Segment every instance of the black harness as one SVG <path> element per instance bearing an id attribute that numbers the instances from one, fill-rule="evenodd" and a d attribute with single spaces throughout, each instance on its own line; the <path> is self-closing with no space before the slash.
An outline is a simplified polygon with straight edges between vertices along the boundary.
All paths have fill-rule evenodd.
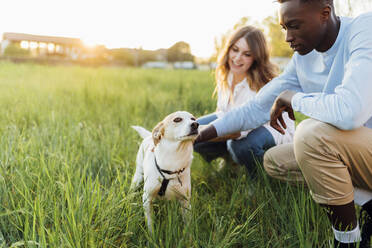
<path id="1" fill-rule="evenodd" d="M 158 193 L 159 196 L 164 196 L 169 182 L 171 180 L 175 178 L 173 178 L 167 179 L 164 175 L 163 173 L 170 175 L 176 174 L 178 175 L 182 173 L 185 169 L 186 168 L 180 169 L 182 170 L 174 171 L 164 170 L 160 168 L 158 164 L 155 156 L 154 155 L 155 164 L 157 169 L 163 178 L 162 183 L 160 189 Z M 179 177 L 180 176 L 177 176 L 178 180 L 182 187 L 182 183 Z"/>

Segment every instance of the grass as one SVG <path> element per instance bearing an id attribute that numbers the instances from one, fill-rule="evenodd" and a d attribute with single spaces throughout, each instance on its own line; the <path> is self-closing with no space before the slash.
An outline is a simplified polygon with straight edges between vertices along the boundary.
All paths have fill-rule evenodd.
<path id="1" fill-rule="evenodd" d="M 312 200 L 307 190 L 300 186 L 296 187 L 271 179 L 260 168 L 258 179 L 254 181 L 249 180 L 243 167 L 236 172 L 228 168 L 217 172 L 215 163 L 207 164 L 196 154 L 192 167 L 192 217 L 188 226 L 182 222 L 180 206 L 175 202 L 156 202 L 155 207 L 155 231 L 153 235 L 147 233 L 141 202 L 141 192 L 129 193 L 130 181 L 134 171 L 135 156 L 141 139 L 129 126 L 135 124 L 150 129 L 168 113 L 178 110 L 186 110 L 197 116 L 212 112 L 215 108 L 215 99 L 210 98 L 213 91 L 213 76 L 210 72 L 196 71 L 174 71 L 110 68 L 53 67 L 28 64 L 0 63 L 0 198 L 0 230 L 4 237 L 2 247 L 201 247 L 316 247 L 325 246 L 332 235 L 326 215 Z"/>

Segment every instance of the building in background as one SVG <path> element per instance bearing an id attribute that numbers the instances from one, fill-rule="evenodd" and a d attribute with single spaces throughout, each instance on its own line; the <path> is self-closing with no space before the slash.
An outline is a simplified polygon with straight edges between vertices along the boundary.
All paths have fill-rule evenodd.
<path id="1" fill-rule="evenodd" d="M 7 32 L 3 34 L 0 49 L 0 60 L 9 60 L 15 62 L 30 62 L 52 64 L 70 64 L 93 65 L 130 66 L 137 67 L 167 69 L 198 69 L 197 64 L 195 62 L 195 56 L 192 55 L 190 47 L 188 43 L 181 41 L 176 43 L 168 49 L 146 50 L 139 48 L 120 48 L 108 49 L 103 46 L 88 46 L 81 40 L 76 38 L 36 35 L 31 34 Z"/>
<path id="2" fill-rule="evenodd" d="M 43 57 L 55 57 L 64 58 L 72 60 L 81 60 L 101 57 L 106 49 L 104 46 L 87 47 L 79 38 L 75 38 L 35 35 L 20 33 L 12 33 L 8 32 L 3 34 L 1 45 L 0 54 L 2 56 L 16 56 Z"/>

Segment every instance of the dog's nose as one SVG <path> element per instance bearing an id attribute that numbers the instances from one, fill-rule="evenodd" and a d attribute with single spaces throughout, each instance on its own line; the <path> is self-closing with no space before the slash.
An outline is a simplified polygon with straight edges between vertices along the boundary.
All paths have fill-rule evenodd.
<path id="1" fill-rule="evenodd" d="M 199 123 L 195 122 L 194 121 L 191 125 L 192 130 L 197 130 L 199 125 Z"/>

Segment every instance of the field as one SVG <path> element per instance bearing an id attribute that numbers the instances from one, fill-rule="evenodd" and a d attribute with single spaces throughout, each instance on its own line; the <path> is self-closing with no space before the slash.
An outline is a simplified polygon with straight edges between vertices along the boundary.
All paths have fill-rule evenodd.
<path id="1" fill-rule="evenodd" d="M 141 192 L 129 193 L 129 184 L 135 168 L 135 157 L 141 138 L 129 126 L 136 124 L 150 129 L 166 115 L 177 110 L 186 110 L 198 116 L 214 111 L 215 99 L 211 98 L 214 85 L 212 72 L 198 71 L 176 71 L 109 68 L 93 68 L 46 66 L 27 64 L 13 64 L 2 62 L 0 66 L 0 230 L 3 234 L 2 247 L 134 247 L 209 247 L 213 248 L 244 247 L 324 247 L 333 236 L 326 215 L 312 200 L 307 189 L 302 186 L 294 186 L 268 178 L 261 167 L 257 181 L 250 181 L 243 167 L 233 170 L 229 167 L 218 171 L 215 162 L 207 164 L 196 153 L 192 168 L 192 219 L 187 225 L 182 222 L 180 205 L 173 202 L 155 202 L 155 231 L 152 236 L 147 233 L 141 202 Z"/>

